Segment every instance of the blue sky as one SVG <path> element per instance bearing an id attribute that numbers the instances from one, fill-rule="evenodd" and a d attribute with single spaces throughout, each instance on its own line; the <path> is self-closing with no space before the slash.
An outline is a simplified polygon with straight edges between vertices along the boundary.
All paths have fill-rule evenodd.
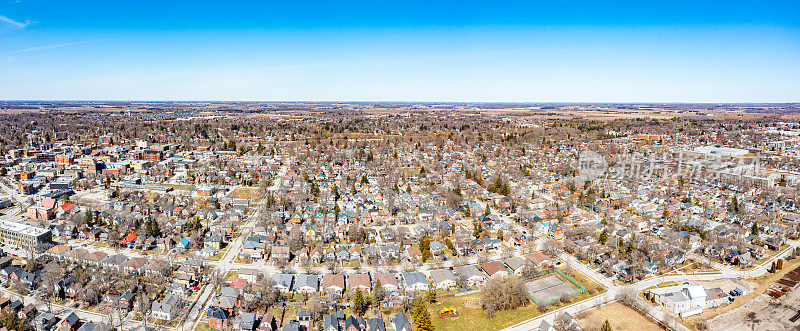
<path id="1" fill-rule="evenodd" d="M 153 1 L 58 1 L 0 0 L 0 99 L 177 100 L 295 100 L 599 102 L 800 102 L 800 1 L 394 1 L 261 1 L 257 2 Z"/>

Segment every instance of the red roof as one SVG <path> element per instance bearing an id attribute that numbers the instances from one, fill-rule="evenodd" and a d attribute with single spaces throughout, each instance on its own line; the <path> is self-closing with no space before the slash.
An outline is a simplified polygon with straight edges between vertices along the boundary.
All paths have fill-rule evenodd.
<path id="1" fill-rule="evenodd" d="M 71 202 L 67 202 L 63 204 L 59 207 L 64 211 L 68 211 L 75 207 L 74 206 Z"/>
<path id="2" fill-rule="evenodd" d="M 235 278 L 232 282 L 232 283 L 231 287 L 236 288 L 241 290 L 244 289 L 245 285 L 247 284 L 247 280 L 245 279 L 239 278 Z"/>
<path id="3" fill-rule="evenodd" d="M 490 262 L 483 263 L 481 266 L 484 271 L 490 276 L 494 275 L 498 272 L 503 271 L 507 272 L 508 271 L 500 262 L 496 261 L 488 261 Z"/>
<path id="4" fill-rule="evenodd" d="M 137 237 L 138 236 L 132 233 L 123 238 L 122 243 L 130 243 L 134 241 Z"/>

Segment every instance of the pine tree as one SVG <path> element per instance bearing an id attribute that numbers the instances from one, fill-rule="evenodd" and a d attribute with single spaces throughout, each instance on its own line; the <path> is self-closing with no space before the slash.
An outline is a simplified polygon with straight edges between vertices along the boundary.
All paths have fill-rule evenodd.
<path id="1" fill-rule="evenodd" d="M 428 290 L 426 297 L 427 295 L 427 300 L 431 303 L 437 302 L 436 301 L 436 294 L 435 290 L 430 290 L 429 292 Z"/>
<path id="2" fill-rule="evenodd" d="M 605 229 L 599 234 L 598 238 L 598 242 L 601 244 L 605 244 L 606 240 L 607 242 L 608 234 L 606 229 Z"/>
<path id="3" fill-rule="evenodd" d="M 611 327 L 608 319 L 606 319 L 604 323 L 602 325 L 600 329 L 602 331 L 613 331 L 612 327 Z"/>
<path id="4" fill-rule="evenodd" d="M 353 303 L 353 312 L 358 316 L 362 316 L 366 313 L 367 307 L 364 301 L 364 299 L 360 289 L 356 289 L 355 297 Z"/>
<path id="5" fill-rule="evenodd" d="M 419 331 L 431 331 L 436 330 L 431 320 L 430 314 L 424 302 L 419 295 L 415 300 L 414 305 L 411 312 L 414 324 L 414 330 Z"/>
<path id="6" fill-rule="evenodd" d="M 383 300 L 385 296 L 385 294 L 384 290 L 380 281 L 380 279 L 377 279 L 373 287 L 372 304 L 373 306 L 378 307 Z"/>

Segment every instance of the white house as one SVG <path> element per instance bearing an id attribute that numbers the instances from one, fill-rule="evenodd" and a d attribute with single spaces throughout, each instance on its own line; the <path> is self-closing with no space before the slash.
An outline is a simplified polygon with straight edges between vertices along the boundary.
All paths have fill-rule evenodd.
<path id="1" fill-rule="evenodd" d="M 682 317 L 690 316 L 701 313 L 706 306 L 706 290 L 701 286 L 697 285 L 691 286 L 687 284 L 652 289 L 648 292 L 654 296 L 657 303 L 663 306 L 669 311 Z"/>
<path id="2" fill-rule="evenodd" d="M 466 280 L 467 286 L 471 286 L 482 285 L 486 282 L 487 278 L 476 266 L 472 265 L 466 265 L 464 266 L 460 266 L 455 268 L 455 274 L 461 279 Z"/>
<path id="3" fill-rule="evenodd" d="M 434 287 L 442 289 L 452 288 L 457 285 L 456 278 L 452 271 L 448 269 L 438 269 L 430 271 L 431 277 L 431 282 Z"/>
<path id="4" fill-rule="evenodd" d="M 172 293 L 168 293 L 161 301 L 153 302 L 151 309 L 151 314 L 154 318 L 169 321 L 171 321 L 177 311 L 179 302 L 178 298 Z"/>
<path id="5" fill-rule="evenodd" d="M 272 278 L 274 282 L 274 287 L 283 293 L 287 293 L 291 291 L 293 279 L 293 275 L 289 274 L 273 274 Z"/>
<path id="6" fill-rule="evenodd" d="M 311 274 L 299 274 L 295 276 L 294 291 L 298 292 L 307 293 L 313 293 L 318 291 L 320 282 L 319 280 L 319 276 Z"/>
<path id="7" fill-rule="evenodd" d="M 426 291 L 429 289 L 429 285 L 427 277 L 423 273 L 419 272 L 407 272 L 402 274 L 402 277 L 405 284 L 405 288 L 406 292 L 422 291 Z"/>

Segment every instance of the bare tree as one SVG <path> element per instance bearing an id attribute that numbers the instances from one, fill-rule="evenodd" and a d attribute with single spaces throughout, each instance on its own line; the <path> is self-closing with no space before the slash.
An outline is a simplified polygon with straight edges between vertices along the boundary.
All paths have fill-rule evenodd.
<path id="1" fill-rule="evenodd" d="M 150 298 L 146 293 L 142 292 L 137 296 L 136 301 L 136 307 L 138 312 L 143 316 L 144 323 L 145 327 L 147 324 L 147 320 L 150 314 L 150 310 L 152 302 Z"/>
<path id="2" fill-rule="evenodd" d="M 59 286 L 58 282 L 63 278 L 65 273 L 63 268 L 56 262 L 50 262 L 42 269 L 39 286 L 44 300 L 48 308 L 48 311 L 51 311 L 53 301 L 55 300 L 58 295 L 59 290 Z"/>
<path id="3" fill-rule="evenodd" d="M 528 304 L 528 297 L 521 280 L 518 277 L 510 276 L 495 278 L 490 279 L 481 291 L 481 302 L 487 316 L 493 317 L 496 312 L 501 310 L 512 309 Z"/>
<path id="4" fill-rule="evenodd" d="M 221 272 L 218 270 L 214 270 L 209 273 L 209 279 L 210 283 L 212 286 L 212 292 L 213 292 L 217 291 L 224 280 L 225 279 L 225 275 Z"/>

